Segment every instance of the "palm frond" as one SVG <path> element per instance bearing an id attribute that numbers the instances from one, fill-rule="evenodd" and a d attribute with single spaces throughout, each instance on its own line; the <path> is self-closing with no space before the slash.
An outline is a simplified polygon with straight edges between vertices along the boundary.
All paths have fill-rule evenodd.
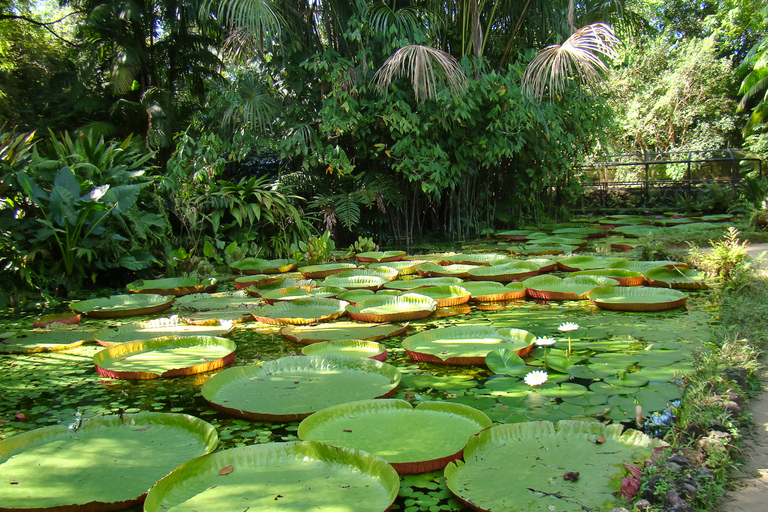
<path id="1" fill-rule="evenodd" d="M 613 59 L 617 56 L 616 48 L 621 43 L 609 26 L 601 23 L 581 27 L 560 45 L 552 45 L 541 50 L 527 68 L 523 78 L 522 86 L 525 91 L 541 99 L 548 88 L 550 97 L 560 94 L 565 88 L 567 78 L 574 77 L 584 84 L 597 82 L 608 69 L 602 57 Z"/>
<path id="2" fill-rule="evenodd" d="M 466 78 L 458 62 L 450 55 L 438 49 L 422 45 L 409 45 L 399 49 L 391 56 L 385 62 L 373 77 L 373 81 L 380 93 L 387 92 L 393 79 L 406 75 L 410 80 L 415 93 L 417 102 L 437 97 L 437 91 L 443 89 L 447 86 L 454 95 L 460 95 L 466 88 Z"/>

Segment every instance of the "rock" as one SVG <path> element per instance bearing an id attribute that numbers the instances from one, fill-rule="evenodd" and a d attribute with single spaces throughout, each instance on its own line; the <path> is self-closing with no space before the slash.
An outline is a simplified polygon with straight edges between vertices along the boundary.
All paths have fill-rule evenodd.
<path id="1" fill-rule="evenodd" d="M 662 467 L 667 473 L 673 475 L 671 476 L 676 476 L 681 475 L 683 471 L 682 467 L 678 464 L 673 462 L 669 462 L 662 465 Z"/>
<path id="2" fill-rule="evenodd" d="M 667 459 L 667 463 L 673 463 L 683 468 L 689 468 L 692 464 L 690 459 L 681 453 L 676 453 L 672 455 Z"/>
<path id="3" fill-rule="evenodd" d="M 623 507 L 615 507 L 617 508 L 613 508 L 610 512 L 629 512 L 629 510 Z"/>
<path id="4" fill-rule="evenodd" d="M 678 492 L 685 500 L 689 502 L 693 502 L 696 500 L 698 493 L 697 487 L 688 483 L 680 483 L 677 488 Z"/>
<path id="5" fill-rule="evenodd" d="M 672 479 L 661 474 L 657 474 L 650 479 L 643 490 L 640 495 L 641 498 L 648 501 L 653 505 L 662 501 L 666 489 L 674 488 L 675 484 Z"/>
<path id="6" fill-rule="evenodd" d="M 669 512 L 692 512 L 693 510 L 692 506 L 685 500 L 673 489 L 669 489 L 664 497 L 663 504 L 664 509 Z"/>
<path id="7" fill-rule="evenodd" d="M 641 499 L 636 502 L 634 506 L 640 512 L 645 512 L 651 507 L 651 503 L 647 500 L 645 499 Z"/>
<path id="8" fill-rule="evenodd" d="M 710 482 L 714 480 L 714 476 L 709 468 L 704 467 L 700 467 L 698 473 L 695 478 L 701 481 Z"/>
<path id="9" fill-rule="evenodd" d="M 737 402 L 733 401 L 725 401 L 721 403 L 723 407 L 727 413 L 731 414 L 731 416 L 736 417 L 740 416 L 742 413 L 742 408 Z"/>
<path id="10" fill-rule="evenodd" d="M 734 367 L 723 370 L 723 376 L 727 379 L 734 382 L 743 390 L 748 390 L 748 373 L 746 369 L 741 367 Z"/>
<path id="11" fill-rule="evenodd" d="M 697 466 L 702 466 L 705 461 L 705 457 L 703 453 L 699 451 L 688 448 L 681 448 L 680 453 L 690 461 L 692 465 Z"/>

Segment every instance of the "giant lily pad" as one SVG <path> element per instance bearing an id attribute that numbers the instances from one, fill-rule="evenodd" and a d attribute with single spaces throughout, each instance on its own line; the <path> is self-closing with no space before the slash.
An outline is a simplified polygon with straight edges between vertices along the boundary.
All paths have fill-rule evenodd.
<path id="1" fill-rule="evenodd" d="M 449 264 L 445 266 L 430 262 L 428 262 L 421 265 L 417 270 L 419 274 L 424 277 L 448 277 L 469 278 L 469 270 L 478 267 L 477 265 Z"/>
<path id="2" fill-rule="evenodd" d="M 369 358 L 380 361 L 385 361 L 387 357 L 387 353 L 384 345 L 373 341 L 353 339 L 351 340 L 320 342 L 311 344 L 304 347 L 301 352 L 304 355 L 342 355 Z"/>
<path id="3" fill-rule="evenodd" d="M 365 276 L 372 276 L 381 277 L 389 281 L 395 280 L 399 273 L 395 268 L 386 265 L 376 266 L 377 267 L 367 268 L 351 269 L 340 272 L 333 277 L 342 277 Z"/>
<path id="4" fill-rule="evenodd" d="M 445 470 L 446 481 L 449 488 L 461 501 L 475 510 L 490 511 L 582 512 L 586 510 L 601 510 L 614 501 L 615 494 L 619 491 L 624 470 L 622 462 L 650 456 L 654 447 L 664 444 L 632 429 L 622 433 L 622 426 L 615 424 L 606 426 L 597 422 L 561 421 L 557 423 L 541 421 L 499 425 L 483 431 L 470 439 L 464 451 L 464 460 L 449 464 Z M 564 478 L 565 473 L 577 474 L 577 478 Z"/>
<path id="5" fill-rule="evenodd" d="M 472 281 L 494 281 L 503 283 L 517 281 L 537 275 L 540 267 L 536 264 L 524 261 L 516 261 L 508 263 L 497 265 L 477 267 L 473 268 L 468 271 L 469 277 Z"/>
<path id="6" fill-rule="evenodd" d="M 646 281 L 642 273 L 625 269 L 618 268 L 610 269 L 599 269 L 579 271 L 569 274 L 569 277 L 573 277 L 583 275 L 587 275 L 608 277 L 617 281 L 620 286 L 640 286 Z"/>
<path id="7" fill-rule="evenodd" d="M 665 267 L 652 270 L 645 273 L 645 277 L 651 286 L 690 290 L 707 289 L 708 287 L 705 281 L 706 275 L 695 270 L 676 267 L 671 269 Z"/>
<path id="8" fill-rule="evenodd" d="M 303 287 L 293 286 L 269 291 L 262 294 L 262 297 L 267 304 L 275 304 L 276 302 L 296 300 L 299 299 L 310 299 L 313 295 Z"/>
<path id="9" fill-rule="evenodd" d="M 573 300 L 586 299 L 586 293 L 591 290 L 603 286 L 617 285 L 617 281 L 606 277 L 585 275 L 581 276 L 561 278 L 553 275 L 536 276 L 525 280 L 522 283 L 526 288 L 527 295 L 533 298 L 547 300 Z"/>
<path id="10" fill-rule="evenodd" d="M 107 298 L 100 298 L 78 301 L 70 304 L 70 308 L 75 312 L 94 318 L 117 318 L 133 316 L 156 313 L 171 307 L 174 300 L 173 296 L 153 294 L 135 294 L 131 295 L 114 295 Z"/>
<path id="11" fill-rule="evenodd" d="M 412 275 L 417 273 L 417 270 L 420 265 L 426 262 L 425 260 L 400 260 L 402 261 L 397 261 L 377 263 L 372 263 L 367 267 L 370 269 L 376 269 L 382 267 L 388 267 L 398 271 L 398 275 Z"/>
<path id="12" fill-rule="evenodd" d="M 675 268 L 690 268 L 690 265 L 680 262 L 665 260 L 661 261 L 642 261 L 618 260 L 615 262 L 610 264 L 608 268 L 621 268 L 644 273 L 653 269 L 665 267 L 670 269 Z"/>
<path id="13" fill-rule="evenodd" d="M 670 289 L 642 287 L 631 287 L 605 286 L 590 291 L 586 295 L 592 303 L 602 309 L 621 311 L 659 311 L 677 308 L 683 306 L 688 298 L 684 292 Z"/>
<path id="14" fill-rule="evenodd" d="M 243 366 L 226 369 L 205 382 L 201 390 L 203 397 L 217 409 L 237 416 L 259 421 L 295 421 L 300 420 L 319 410 L 332 405 L 366 399 L 386 397 L 393 393 L 400 380 L 400 373 L 394 366 L 374 360 L 348 356 L 292 356 L 266 362 L 259 366 Z"/>
<path id="15" fill-rule="evenodd" d="M 370 251 L 366 252 L 357 253 L 355 257 L 359 262 L 381 262 L 398 261 L 402 260 L 406 253 L 405 251 L 388 251 L 384 252 L 378 251 Z"/>
<path id="16" fill-rule="evenodd" d="M 518 282 L 514 282 L 506 285 L 493 281 L 479 281 L 463 283 L 460 286 L 471 293 L 470 302 L 503 301 L 525 298 L 526 290 L 522 283 Z"/>
<path id="17" fill-rule="evenodd" d="M 72 313 L 56 313 L 52 314 L 43 315 L 35 319 L 33 323 L 33 327 L 38 328 L 43 328 L 49 325 L 57 323 L 67 325 L 75 325 L 80 323 L 81 319 L 81 315 Z"/>
<path id="18" fill-rule="evenodd" d="M 405 291 L 413 290 L 424 287 L 431 286 L 448 285 L 459 284 L 463 282 L 462 278 L 454 277 L 435 277 L 431 278 L 425 278 L 413 279 L 406 281 L 396 281 L 383 284 L 383 288 Z"/>
<path id="19" fill-rule="evenodd" d="M 345 313 L 344 307 L 347 303 L 336 299 L 318 298 L 310 298 L 279 302 L 273 305 L 268 305 L 254 310 L 253 315 L 256 320 L 264 323 L 276 325 L 290 324 L 303 325 L 319 322 L 333 320 L 341 316 Z"/>
<path id="20" fill-rule="evenodd" d="M 329 264 L 305 266 L 298 269 L 302 276 L 308 279 L 322 279 L 342 271 L 358 268 L 355 264 L 349 263 L 331 263 Z"/>
<path id="21" fill-rule="evenodd" d="M 485 364 L 485 357 L 492 351 L 504 348 L 512 350 L 521 356 L 526 355 L 533 347 L 535 336 L 527 331 L 516 329 L 512 329 L 510 334 L 505 334 L 491 326 L 483 325 L 465 325 L 427 330 L 408 337 L 401 344 L 408 354 L 415 360 L 434 363 L 465 365 L 480 365 Z"/>
<path id="22" fill-rule="evenodd" d="M 304 344 L 309 344 L 326 341 L 340 341 L 357 339 L 364 340 L 377 341 L 402 334 L 406 331 L 407 325 L 379 323 L 335 322 L 332 323 L 302 326 L 286 325 L 281 328 L 281 334 L 290 340 Z"/>
<path id="23" fill-rule="evenodd" d="M 585 236 L 588 238 L 601 238 L 607 236 L 607 230 L 598 228 L 584 228 L 571 227 L 567 228 L 564 228 L 553 230 L 553 235 L 568 236 Z"/>
<path id="24" fill-rule="evenodd" d="M 185 463 L 157 483 L 148 493 L 144 506 L 144 512 L 185 511 L 251 510 L 257 512 L 273 510 L 292 511 L 317 510 L 353 510 L 357 512 L 381 512 L 389 509 L 399 491 L 399 478 L 394 469 L 382 459 L 363 452 L 308 441 L 302 442 L 257 444 L 221 451 Z"/>
<path id="25" fill-rule="evenodd" d="M 0 334 L 0 353 L 31 353 L 68 350 L 97 339 L 98 329 L 64 328 L 50 330 L 40 329 L 4 334 Z"/>
<path id="26" fill-rule="evenodd" d="M 523 241 L 528 239 L 533 232 L 532 230 L 507 230 L 505 231 L 499 231 L 494 233 L 494 237 L 499 239 L 508 240 L 514 240 Z"/>
<path id="27" fill-rule="evenodd" d="M 49 510 L 78 512 L 120 510 L 138 503 L 152 485 L 181 463 L 213 451 L 219 442 L 216 431 L 210 424 L 189 415 L 145 412 L 137 414 L 93 418 L 79 424 L 50 426 L 22 433 L 0 442 L 0 476 L 6 484 L 2 492 L 1 510 L 14 511 Z"/>
<path id="28" fill-rule="evenodd" d="M 210 292 L 214 290 L 216 286 L 216 279 L 212 278 L 208 278 L 204 279 L 191 277 L 182 277 L 180 278 L 170 278 L 150 280 L 139 280 L 127 285 L 126 288 L 129 292 L 135 293 L 168 295 L 181 296 L 196 293 Z"/>
<path id="29" fill-rule="evenodd" d="M 512 262 L 512 260 L 506 255 L 492 253 L 476 253 L 474 254 L 459 254 L 448 256 L 443 260 L 443 264 L 454 264 L 477 265 L 487 266 L 498 265 Z"/>
<path id="30" fill-rule="evenodd" d="M 191 294 L 175 299 L 174 304 L 174 308 L 197 311 L 205 311 L 227 309 L 233 309 L 240 310 L 244 308 L 252 308 L 261 305 L 260 300 L 251 297 L 243 290 L 233 292 L 223 292 L 212 294 Z"/>
<path id="31" fill-rule="evenodd" d="M 441 285 L 421 288 L 412 293 L 414 293 L 434 299 L 439 307 L 453 306 L 467 303 L 472 295 L 465 289 L 458 285 Z"/>
<path id="32" fill-rule="evenodd" d="M 627 225 L 614 228 L 611 231 L 615 233 L 618 233 L 627 237 L 636 238 L 640 238 L 644 236 L 648 235 L 658 230 L 658 228 L 652 226 L 640 225 Z"/>
<path id="33" fill-rule="evenodd" d="M 196 374 L 220 368 L 234 361 L 236 346 L 229 338 L 209 337 L 166 337 L 145 341 L 130 342 L 104 349 L 92 357 L 98 373 L 107 377 L 119 379 L 140 380 Z"/>
<path id="34" fill-rule="evenodd" d="M 558 260 L 557 263 L 558 269 L 563 271 L 570 272 L 585 270 L 603 269 L 608 267 L 609 264 L 619 261 L 617 258 L 605 258 L 590 256 L 571 256 Z"/>
<path id="35" fill-rule="evenodd" d="M 121 343 L 136 341 L 145 341 L 164 336 L 224 336 L 230 333 L 233 325 L 190 325 L 181 321 L 177 316 L 170 318 L 161 318 L 148 321 L 121 325 L 117 329 L 106 328 L 97 332 L 94 337 L 99 344 L 109 347 Z"/>
<path id="36" fill-rule="evenodd" d="M 246 258 L 232 263 L 231 262 L 230 267 L 233 271 L 245 274 L 277 274 L 289 272 L 296 270 L 297 266 L 296 260 L 284 259 L 267 260 L 258 258 Z"/>
<path id="37" fill-rule="evenodd" d="M 286 278 L 275 275 L 253 274 L 235 278 L 235 285 L 237 290 L 245 289 L 252 286 L 257 286 L 257 289 L 274 282 L 279 281 L 282 285 L 282 287 L 289 286 L 289 284 L 282 284 L 285 282 Z M 295 283 L 295 280 L 291 279 L 289 281 Z"/>
<path id="38" fill-rule="evenodd" d="M 463 404 L 440 402 L 422 402 L 415 408 L 407 401 L 390 399 L 386 400 L 367 400 L 343 404 L 327 408 L 303 420 L 300 425 L 297 433 L 300 439 L 323 442 L 335 446 L 359 449 L 381 457 L 391 464 L 401 474 L 418 474 L 443 469 L 448 463 L 459 458 L 469 438 L 483 429 L 491 426 L 491 421 L 484 413 Z"/>
<path id="39" fill-rule="evenodd" d="M 434 299 L 413 293 L 396 296 L 379 296 L 364 300 L 354 305 L 347 305 L 346 310 L 348 315 L 355 320 L 367 322 L 398 322 L 426 318 L 436 310 L 437 304 Z"/>
<path id="40" fill-rule="evenodd" d="M 384 284 L 389 282 L 389 279 L 378 275 L 356 275 L 347 277 L 331 276 L 320 282 L 321 286 L 328 286 L 341 287 L 349 289 L 366 289 L 374 291 L 382 287 Z"/>

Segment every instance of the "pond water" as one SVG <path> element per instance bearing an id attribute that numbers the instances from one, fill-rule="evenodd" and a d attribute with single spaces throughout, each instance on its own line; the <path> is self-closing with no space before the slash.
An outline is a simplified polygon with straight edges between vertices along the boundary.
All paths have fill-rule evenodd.
<path id="1" fill-rule="evenodd" d="M 405 335 L 382 340 L 388 352 L 387 363 L 397 366 L 404 378 L 394 397 L 417 403 L 424 400 L 446 400 L 470 405 L 485 412 L 495 423 L 591 417 L 622 422 L 634 428 L 637 404 L 642 404 L 645 418 L 667 414 L 668 403 L 677 399 L 680 373 L 692 368 L 692 352 L 710 339 L 718 319 L 705 292 L 690 292 L 686 307 L 658 313 L 632 313 L 601 310 L 586 301 L 549 302 L 522 300 L 441 308 L 429 318 L 411 322 Z M 244 420 L 215 411 L 200 395 L 200 386 L 216 372 L 166 379 L 123 381 L 103 377 L 95 372 L 92 358 L 102 347 L 86 345 L 62 352 L 0 355 L 3 376 L 0 382 L 0 436 L 4 438 L 39 426 L 76 423 L 82 418 L 125 412 L 151 411 L 186 413 L 208 421 L 218 429 L 221 449 L 248 444 L 297 440 L 298 422 L 276 424 Z M 575 367 L 564 373 L 551 371 L 550 382 L 538 389 L 522 386 L 520 376 L 495 375 L 484 366 L 464 367 L 415 362 L 400 345 L 404 337 L 427 329 L 466 324 L 485 324 L 500 329 L 521 328 L 541 337 L 555 337 L 557 344 L 546 350 L 552 364 L 568 347 L 568 333 L 557 330 L 565 321 L 578 324 L 578 329 L 570 333 Z M 303 346 L 281 336 L 278 327 L 252 322 L 237 326 L 230 337 L 238 345 L 235 365 L 250 365 L 280 357 L 300 354 Z M 403 478 L 397 510 L 463 510 L 461 503 L 450 497 L 439 472 Z M 19 319 L 7 316 L 0 318 L 0 333 L 31 327 L 31 318 Z M 543 365 L 544 349 L 538 348 L 525 358 L 533 371 Z M 84 320 L 83 326 L 101 327 L 122 323 L 106 320 Z M 661 434 L 652 421 L 647 427 L 649 432 Z M 168 310 L 154 317 L 164 317 L 179 311 Z"/>

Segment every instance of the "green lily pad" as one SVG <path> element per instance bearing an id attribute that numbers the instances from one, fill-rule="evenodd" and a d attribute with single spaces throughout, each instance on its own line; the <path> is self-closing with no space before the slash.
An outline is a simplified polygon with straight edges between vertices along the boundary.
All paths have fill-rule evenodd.
<path id="1" fill-rule="evenodd" d="M 606 269 L 610 264 L 620 260 L 617 258 L 606 258 L 591 256 L 571 256 L 557 260 L 558 269 L 562 271 L 571 272 L 587 270 Z"/>
<path id="2" fill-rule="evenodd" d="M 642 273 L 625 269 L 616 268 L 614 269 L 599 269 L 579 271 L 569 274 L 569 277 L 573 277 L 583 275 L 588 275 L 606 277 L 616 280 L 619 284 L 619 286 L 640 286 L 645 282 L 645 278 Z"/>
<path id="3" fill-rule="evenodd" d="M 287 279 L 276 275 L 253 274 L 255 275 L 249 275 L 237 277 L 234 281 L 237 290 L 245 289 L 251 286 L 257 286 L 257 288 L 276 281 Z M 291 279 L 291 282 L 295 283 L 295 280 Z M 281 287 L 289 286 L 286 284 Z"/>
<path id="4" fill-rule="evenodd" d="M 648 235 L 658 230 L 658 228 L 653 226 L 647 225 L 625 225 L 627 226 L 622 226 L 611 229 L 611 233 L 617 233 L 623 235 L 627 237 L 636 238 L 640 238 L 644 236 Z"/>
<path id="5" fill-rule="evenodd" d="M 156 313 L 172 307 L 175 297 L 155 294 L 133 294 L 131 295 L 114 295 L 109 297 L 84 300 L 71 303 L 70 308 L 75 312 L 94 318 L 117 318 Z"/>
<path id="6" fill-rule="evenodd" d="M 295 260 L 287 259 L 278 259 L 268 260 L 257 258 L 247 258 L 231 263 L 230 267 L 233 271 L 242 273 L 247 275 L 252 274 L 277 274 L 289 272 L 296 270 L 298 265 Z"/>
<path id="7" fill-rule="evenodd" d="M 182 321 L 177 317 L 161 318 L 148 321 L 121 325 L 116 328 L 106 328 L 99 331 L 94 335 L 99 344 L 109 347 L 121 343 L 137 341 L 145 341 L 166 336 L 226 336 L 232 331 L 232 325 L 190 325 Z"/>
<path id="8" fill-rule="evenodd" d="M 50 330 L 40 329 L 4 334 L 0 338 L 0 353 L 14 353 L 18 354 L 68 350 L 97 339 L 99 329 L 68 328 Z"/>
<path id="9" fill-rule="evenodd" d="M 134 380 L 140 380 L 196 374 L 220 368 L 232 362 L 235 356 L 236 344 L 228 338 L 210 337 L 164 337 L 151 340 L 125 343 L 102 350 L 92 357 L 98 374 L 111 378 Z"/>
<path id="10" fill-rule="evenodd" d="M 465 375 L 453 375 L 441 376 L 426 374 L 407 374 L 403 376 L 402 382 L 404 386 L 419 389 L 434 389 L 451 391 L 452 390 L 463 390 L 477 387 L 478 383 L 471 376 Z"/>
<path id="11" fill-rule="evenodd" d="M 485 358 L 485 365 L 495 374 L 502 374 L 521 377 L 532 370 L 527 367 L 524 360 L 513 350 L 505 348 L 500 348 L 492 351 L 487 354 Z"/>
<path id="12" fill-rule="evenodd" d="M 388 267 L 398 271 L 398 275 L 412 275 L 417 273 L 417 270 L 420 265 L 426 262 L 425 260 L 402 260 L 400 261 L 396 261 L 377 263 L 372 263 L 368 265 L 368 269 L 376 269 L 382 267 Z"/>
<path id="13" fill-rule="evenodd" d="M 590 385 L 589 389 L 594 392 L 610 396 L 613 395 L 628 395 L 633 394 L 639 391 L 640 387 L 619 386 L 608 384 L 604 382 L 595 382 Z"/>
<path id="14" fill-rule="evenodd" d="M 57 323 L 67 325 L 75 325 L 80 323 L 81 319 L 81 315 L 68 312 L 66 313 L 46 314 L 35 319 L 33 323 L 33 327 L 38 328 L 44 328 L 49 325 Z"/>
<path id="15" fill-rule="evenodd" d="M 599 308 L 618 311 L 637 311 L 646 312 L 667 310 L 681 307 L 686 304 L 687 297 L 686 293 L 675 290 L 659 288 L 652 288 L 640 286 L 635 287 L 603 286 L 587 292 L 588 299 Z"/>
<path id="16" fill-rule="evenodd" d="M 525 279 L 522 283 L 526 289 L 526 294 L 532 298 L 546 300 L 577 300 L 586 299 L 586 295 L 589 291 L 602 286 L 609 286 L 619 282 L 608 277 L 596 276 L 580 276 L 561 278 L 554 275 L 542 275 Z"/>
<path id="17" fill-rule="evenodd" d="M 608 233 L 606 229 L 592 228 L 584 228 L 570 227 L 568 228 L 564 228 L 553 230 L 553 235 L 559 235 L 570 236 L 572 235 L 585 236 L 589 238 L 599 238 L 606 237 Z"/>
<path id="18" fill-rule="evenodd" d="M 687 269 L 676 267 L 671 269 L 664 267 L 651 270 L 645 273 L 645 277 L 651 286 L 663 287 L 676 289 L 691 290 L 707 289 L 709 287 L 705 282 L 707 275 L 692 269 Z"/>
<path id="19" fill-rule="evenodd" d="M 459 254 L 448 256 L 442 260 L 444 265 L 454 264 L 475 265 L 490 266 L 515 262 L 505 255 L 492 253 L 475 253 L 473 254 Z"/>
<path id="20" fill-rule="evenodd" d="M 355 339 L 350 340 L 322 342 L 314 343 L 306 346 L 302 349 L 301 353 L 308 356 L 313 355 L 342 355 L 358 357 L 369 358 L 380 361 L 386 360 L 387 356 L 387 352 L 383 344 L 372 341 Z"/>
<path id="21" fill-rule="evenodd" d="M 690 268 L 690 265 L 683 263 L 669 260 L 649 261 L 619 260 L 610 264 L 608 268 L 620 268 L 640 272 L 644 274 L 651 270 L 664 267 L 669 268 Z"/>
<path id="22" fill-rule="evenodd" d="M 293 286 L 291 287 L 281 288 L 276 290 L 272 290 L 262 294 L 262 297 L 267 304 L 274 304 L 278 302 L 295 300 L 300 299 L 308 299 L 314 296 L 311 293 L 302 287 Z"/>
<path id="23" fill-rule="evenodd" d="M 343 277 L 366 276 L 372 276 L 381 277 L 389 281 L 395 280 L 398 277 L 399 273 L 395 268 L 385 265 L 382 265 L 374 267 L 351 269 L 340 272 L 333 277 Z"/>
<path id="24" fill-rule="evenodd" d="M 369 251 L 355 254 L 356 259 L 361 262 L 380 262 L 399 261 L 403 259 L 406 254 L 405 251 Z"/>
<path id="25" fill-rule="evenodd" d="M 382 287 L 389 289 L 405 291 L 409 291 L 428 286 L 450 285 L 463 283 L 462 278 L 452 277 L 438 277 L 434 278 L 422 278 L 405 281 L 397 281 L 385 283 Z"/>
<path id="26" fill-rule="evenodd" d="M 499 425 L 483 431 L 471 438 L 464 452 L 464 462 L 457 461 L 448 465 L 445 470 L 446 481 L 449 488 L 460 500 L 478 510 L 520 510 L 546 512 L 554 509 L 560 512 L 581 512 L 585 510 L 599 510 L 613 503 L 625 471 L 622 462 L 650 456 L 654 447 L 662 443 L 636 431 L 623 432 L 620 425 L 605 426 L 600 423 L 563 420 L 555 424 L 548 421 Z M 566 472 L 578 472 L 578 479 L 574 481 L 563 478 Z"/>
<path id="27" fill-rule="evenodd" d="M 126 288 L 129 292 L 135 293 L 181 296 L 196 293 L 210 292 L 214 290 L 217 282 L 215 278 L 206 278 L 182 277 L 180 278 L 170 278 L 150 280 L 139 280 L 127 285 Z"/>
<path id="28" fill-rule="evenodd" d="M 161 480 L 149 491 L 144 506 L 144 512 L 243 510 L 261 511 L 278 510 L 352 510 L 363 512 L 380 512 L 388 509 L 396 497 L 399 489 L 399 478 L 394 469 L 382 459 L 363 452 L 308 441 L 302 442 L 256 444 L 217 452 L 185 463 Z"/>
<path id="29" fill-rule="evenodd" d="M 510 334 L 504 334 L 491 326 L 479 325 L 465 325 L 428 330 L 408 337 L 403 341 L 402 346 L 414 360 L 436 363 L 466 365 L 478 365 L 485 364 L 485 358 L 490 352 L 503 348 L 507 348 L 516 352 L 520 355 L 524 355 L 530 352 L 535 336 L 524 330 L 512 329 Z"/>
<path id="30" fill-rule="evenodd" d="M 343 277 L 335 275 L 327 278 L 320 282 L 320 286 L 328 286 L 341 287 L 349 289 L 366 289 L 374 291 L 379 289 L 385 284 L 389 282 L 389 279 L 378 275 L 359 275 Z"/>
<path id="31" fill-rule="evenodd" d="M 174 304 L 175 308 L 184 310 L 203 311 L 231 309 L 241 310 L 246 308 L 251 309 L 262 304 L 259 299 L 250 296 L 242 290 L 234 292 L 222 292 L 211 294 L 206 293 L 186 295 L 175 299 Z"/>
<path id="32" fill-rule="evenodd" d="M 417 270 L 418 274 L 423 277 L 448 277 L 469 278 L 469 270 L 480 267 L 477 265 L 451 264 L 443 266 L 432 262 L 428 262 L 421 265 Z"/>
<path id="33" fill-rule="evenodd" d="M 539 271 L 539 266 L 533 263 L 522 261 L 516 261 L 508 263 L 488 266 L 477 267 L 468 270 L 469 279 L 473 281 L 492 281 L 504 283 L 519 281 L 537 275 Z"/>
<path id="34" fill-rule="evenodd" d="M 355 320 L 366 322 L 397 322 L 425 318 L 433 313 L 436 309 L 437 305 L 435 300 L 421 295 L 413 294 L 405 294 L 397 296 L 379 296 L 361 301 L 355 305 L 348 304 L 346 308 L 347 314 Z"/>
<path id="35" fill-rule="evenodd" d="M 327 408 L 303 420 L 300 425 L 297 433 L 300 439 L 323 442 L 332 445 L 362 450 L 385 459 L 401 474 L 414 474 L 438 471 L 459 457 L 469 438 L 483 429 L 491 426 L 491 421 L 484 413 L 465 405 L 441 402 L 422 402 L 415 409 L 408 401 L 389 399 L 385 400 L 367 400 L 343 404 Z"/>
<path id="36" fill-rule="evenodd" d="M 280 302 L 273 305 L 268 305 L 254 310 L 253 315 L 256 320 L 266 324 L 280 325 L 287 324 L 304 325 L 336 319 L 345 313 L 344 309 L 346 302 L 335 299 L 319 298 L 311 298 Z"/>
<path id="37" fill-rule="evenodd" d="M 187 414 L 146 413 L 97 417 L 78 424 L 49 426 L 19 434 L 0 442 L 0 474 L 3 481 L 12 483 L 2 490 L 2 507 L 6 510 L 67 510 L 71 511 L 120 510 L 140 502 L 149 487 L 180 464 L 215 450 L 218 443 L 217 431 L 209 424 Z"/>
<path id="38" fill-rule="evenodd" d="M 299 281 L 293 278 L 279 277 L 275 277 L 270 279 L 259 279 L 256 283 L 250 284 L 244 288 L 247 293 L 252 296 L 261 296 L 265 293 L 283 288 L 297 286 L 304 286 L 308 284 L 308 282 L 304 280 Z M 311 282 L 316 284 L 313 280 Z"/>
<path id="39" fill-rule="evenodd" d="M 421 288 L 413 293 L 434 299 L 438 307 L 448 307 L 467 303 L 471 297 L 470 292 L 458 285 L 440 285 Z"/>
<path id="40" fill-rule="evenodd" d="M 527 240 L 532 233 L 535 233 L 531 230 L 508 230 L 502 231 L 495 232 L 493 236 L 498 239 L 509 240 L 517 240 L 522 241 Z"/>
<path id="41" fill-rule="evenodd" d="M 342 287 L 328 286 L 317 286 L 319 287 L 311 288 L 309 291 L 312 296 L 320 298 L 338 298 L 339 295 L 348 291 L 347 289 Z"/>
<path id="42" fill-rule="evenodd" d="M 298 270 L 305 279 L 322 279 L 342 271 L 359 268 L 355 264 L 349 263 L 329 263 L 331 264 L 315 265 L 306 266 L 298 268 Z"/>
<path id="43" fill-rule="evenodd" d="M 259 366 L 243 366 L 226 369 L 205 382 L 201 390 L 203 397 L 217 409 L 238 416 L 257 421 L 275 421 L 280 422 L 300 420 L 319 410 L 332 405 L 365 399 L 386 397 L 393 393 L 400 380 L 400 372 L 393 366 L 375 360 L 346 356 L 292 356 L 266 362 Z"/>
<path id="44" fill-rule="evenodd" d="M 399 335 L 406 331 L 407 325 L 380 323 L 335 322 L 324 324 L 300 326 L 286 325 L 281 328 L 280 333 L 287 338 L 293 341 L 304 344 L 310 344 L 325 341 L 339 341 L 356 339 L 377 341 Z"/>
<path id="45" fill-rule="evenodd" d="M 470 302 L 492 302 L 505 301 L 524 298 L 526 293 L 525 288 L 520 282 L 515 282 L 505 285 L 499 282 L 491 281 L 478 281 L 474 282 L 466 282 L 461 284 L 461 287 L 470 292 Z"/>

